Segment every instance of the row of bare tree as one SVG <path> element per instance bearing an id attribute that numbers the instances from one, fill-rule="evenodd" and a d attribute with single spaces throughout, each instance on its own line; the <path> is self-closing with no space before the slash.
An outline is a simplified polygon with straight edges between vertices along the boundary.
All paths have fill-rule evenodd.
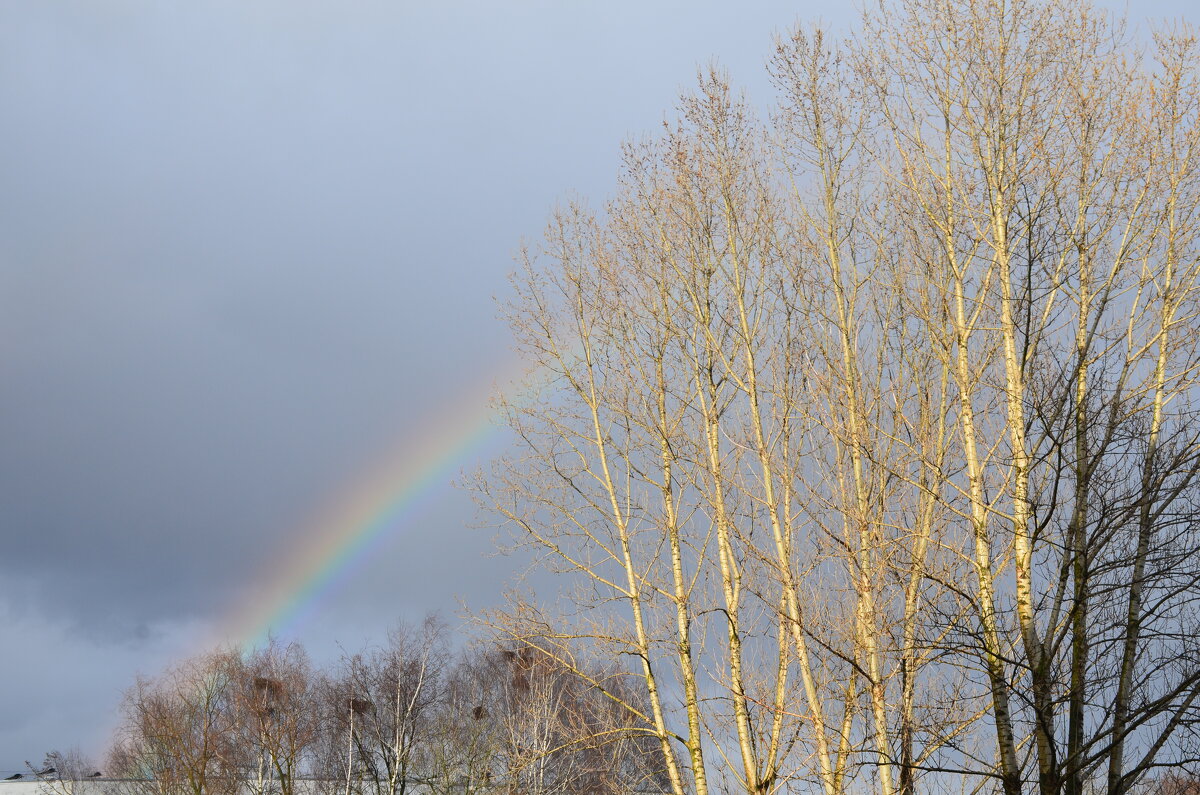
<path id="1" fill-rule="evenodd" d="M 1122 22 L 1075 0 L 888 0 L 843 41 L 806 28 L 780 40 L 769 65 L 779 100 L 763 120 L 711 69 L 658 138 L 627 146 L 617 196 L 598 211 L 574 203 L 555 213 L 543 244 L 523 257 L 508 318 L 531 368 L 527 397 L 502 405 L 520 448 L 474 482 L 482 501 L 570 583 L 569 617 L 553 637 L 522 638 L 531 605 L 495 612 L 490 623 L 568 667 L 582 651 L 630 660 L 637 674 L 607 696 L 656 743 L 672 793 L 866 792 L 894 795 L 933 791 L 1119 795 L 1186 778 L 1200 763 L 1200 284 L 1200 88 L 1195 33 L 1177 25 L 1140 46 Z"/>
<path id="2" fill-rule="evenodd" d="M 125 696 L 122 724 L 105 772 L 126 795 L 398 795 L 405 793 L 519 792 L 534 795 L 581 793 L 604 795 L 661 789 L 657 752 L 605 694 L 625 691 L 611 666 L 587 665 L 564 666 L 529 645 L 502 648 L 490 643 L 453 653 L 443 625 L 430 618 L 419 628 L 394 631 L 385 646 L 346 657 L 331 671 L 314 670 L 301 646 L 273 644 L 246 654 L 230 650 L 209 653 L 185 661 L 156 678 L 139 680 Z"/>

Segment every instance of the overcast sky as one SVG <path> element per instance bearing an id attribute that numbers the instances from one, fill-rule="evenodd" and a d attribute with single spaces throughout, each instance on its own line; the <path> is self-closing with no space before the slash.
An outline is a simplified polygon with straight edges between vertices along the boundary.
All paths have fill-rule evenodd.
<path id="1" fill-rule="evenodd" d="M 773 34 L 804 18 L 842 24 L 850 14 L 832 5 L 762 0 L 731 2 L 586 0 L 187 0 L 11 0 L 0 4 L 0 594 L 0 770 L 17 770 L 52 748 L 78 745 L 99 758 L 123 688 L 188 650 L 255 588 L 255 580 L 310 530 L 313 516 L 370 472 L 375 461 L 415 439 L 441 407 L 474 391 L 507 355 L 509 339 L 494 310 L 521 237 L 536 237 L 555 200 L 577 193 L 600 202 L 613 186 L 621 140 L 654 132 L 700 65 L 715 57 L 758 102 L 771 99 L 763 68 Z M 478 529 L 470 496 L 440 488 L 422 513 L 392 531 L 382 553 L 326 598 L 295 632 L 321 659 L 379 636 L 396 619 L 438 610 L 453 621 L 459 596 L 475 607 L 494 603 L 513 576 L 514 560 L 490 556 L 492 532 Z M 1138 0 L 1137 14 L 1184 14 L 1186 0 Z"/>

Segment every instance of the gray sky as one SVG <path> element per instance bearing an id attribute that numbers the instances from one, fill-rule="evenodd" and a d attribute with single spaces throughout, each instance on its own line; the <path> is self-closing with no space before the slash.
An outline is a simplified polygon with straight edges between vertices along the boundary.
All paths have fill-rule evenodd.
<path id="1" fill-rule="evenodd" d="M 493 371 L 509 345 L 494 308 L 521 237 L 536 237 L 556 199 L 575 193 L 600 201 L 612 189 L 621 139 L 653 133 L 702 63 L 715 56 L 759 102 L 771 98 L 762 67 L 774 34 L 801 18 L 840 22 L 850 15 L 834 5 L 777 1 L 393 0 L 14 1 L 0 4 L 0 493 L 0 770 L 18 768 L 52 748 L 78 745 L 99 756 L 122 689 L 191 647 L 303 533 L 315 512 L 363 476 L 375 459 L 418 435 L 427 419 Z M 439 610 L 453 618 L 458 596 L 479 607 L 498 599 L 515 562 L 489 556 L 492 532 L 468 528 L 475 515 L 469 496 L 445 489 L 348 584 L 325 599 L 298 634 L 320 658 L 379 636 L 393 620 Z M 1184 0 L 1141 0 L 1137 14 L 1179 15 L 1189 7 Z"/>

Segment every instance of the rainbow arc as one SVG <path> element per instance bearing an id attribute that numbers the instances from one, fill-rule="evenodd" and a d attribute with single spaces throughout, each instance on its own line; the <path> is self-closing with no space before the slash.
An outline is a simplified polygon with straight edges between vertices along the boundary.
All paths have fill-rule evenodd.
<path id="1" fill-rule="evenodd" d="M 260 646 L 270 634 L 293 637 L 319 606 L 328 600 L 374 558 L 376 553 L 413 525 L 413 521 L 450 486 L 451 480 L 500 434 L 487 396 L 494 382 L 488 382 L 488 388 L 471 391 L 422 424 L 424 428 L 415 442 L 407 441 L 331 503 L 333 507 L 315 521 L 292 548 L 259 577 L 266 584 L 249 603 L 240 605 L 220 628 L 221 641 Z"/>

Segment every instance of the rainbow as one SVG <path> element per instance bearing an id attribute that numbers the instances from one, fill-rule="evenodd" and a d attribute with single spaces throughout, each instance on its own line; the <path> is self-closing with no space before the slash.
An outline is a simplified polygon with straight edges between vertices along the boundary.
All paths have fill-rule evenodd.
<path id="1" fill-rule="evenodd" d="M 470 391 L 432 418 L 423 418 L 423 430 L 416 442 L 410 440 L 394 450 L 331 503 L 333 507 L 311 523 L 291 551 L 258 578 L 267 584 L 239 604 L 217 633 L 222 642 L 253 647 L 262 645 L 270 634 L 292 637 L 316 608 L 334 594 L 382 548 L 407 527 L 447 487 L 460 470 L 500 435 L 488 396 L 499 378 L 482 388 Z"/>

